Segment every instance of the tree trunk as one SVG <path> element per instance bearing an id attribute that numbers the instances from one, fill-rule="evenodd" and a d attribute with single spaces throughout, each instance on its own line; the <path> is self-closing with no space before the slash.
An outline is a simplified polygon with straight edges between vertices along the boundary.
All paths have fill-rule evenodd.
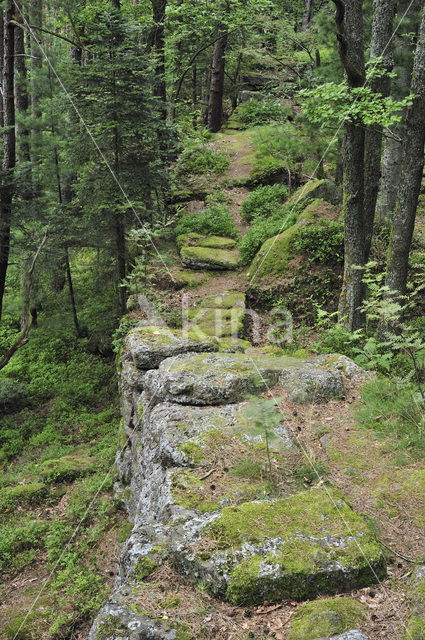
<path id="1" fill-rule="evenodd" d="M 21 121 L 26 118 L 29 106 L 29 101 L 27 81 L 27 75 L 25 49 L 25 33 L 23 28 L 15 28 L 15 71 L 16 75 L 15 80 L 15 101 L 17 116 L 17 129 L 18 155 L 19 159 L 25 162 L 30 162 L 30 149 L 29 132 L 26 124 Z M 17 7 L 15 14 L 15 21 L 22 25 L 23 21 L 21 13 L 22 9 L 22 3 L 18 3 L 14 0 Z"/>
<path id="2" fill-rule="evenodd" d="M 32 133 L 31 153 L 33 162 L 38 162 L 42 144 L 41 119 L 42 114 L 40 107 L 40 80 L 39 76 L 42 65 L 42 53 L 37 41 L 40 42 L 42 38 L 40 30 L 34 29 L 31 38 L 31 112 L 34 123 Z M 30 13 L 31 23 L 36 27 L 42 27 L 42 0 L 31 0 Z"/>
<path id="3" fill-rule="evenodd" d="M 397 21 L 406 15 L 394 38 L 394 53 L 397 75 L 392 81 L 391 92 L 392 97 L 397 100 L 405 97 L 411 82 L 414 51 L 414 47 L 410 34 L 419 32 L 419 20 L 420 0 L 415 0 L 412 5 L 411 0 L 400 0 L 398 8 Z M 382 163 L 382 173 L 381 186 L 377 211 L 379 218 L 384 221 L 391 219 L 395 209 L 400 179 L 401 165 L 406 112 L 405 112 L 401 122 L 394 126 L 386 134 Z"/>
<path id="4" fill-rule="evenodd" d="M 365 135 L 365 177 L 364 200 L 365 248 L 365 263 L 369 260 L 380 180 L 383 133 L 383 128 L 377 125 L 367 127 Z M 395 11 L 395 0 L 373 0 L 373 12 L 372 31 L 370 51 L 370 60 L 372 64 L 377 58 L 381 58 L 386 71 L 391 72 L 394 64 L 391 45 L 390 47 Z M 384 97 L 388 97 L 390 92 L 390 79 L 387 75 L 372 80 L 371 87 L 374 93 L 380 94 Z"/>
<path id="5" fill-rule="evenodd" d="M 0 82 L 2 86 L 3 78 L 4 56 L 4 11 L 0 8 Z M 0 127 L 3 128 L 4 124 L 4 102 L 1 95 L 0 97 Z"/>
<path id="6" fill-rule="evenodd" d="M 314 0 L 304 0 L 304 10 L 302 20 L 302 31 L 306 31 L 311 23 L 313 19 L 314 9 Z"/>
<path id="7" fill-rule="evenodd" d="M 16 158 L 14 87 L 14 25 L 10 23 L 14 17 L 14 0 L 8 0 L 5 6 L 4 15 L 4 44 L 3 81 L 4 121 L 3 144 L 3 162 L 0 189 L 0 319 L 1 319 L 10 247 L 10 233 L 12 214 L 12 206 L 14 191 L 14 170 Z"/>
<path id="8" fill-rule="evenodd" d="M 161 101 L 161 111 L 164 121 L 167 115 L 166 104 L 167 100 L 166 89 L 166 80 L 165 75 L 166 71 L 165 48 L 165 33 L 164 31 L 167 0 L 151 0 L 153 13 L 153 27 L 151 35 L 151 45 L 155 48 L 156 58 L 155 71 L 156 69 L 156 83 L 154 93 Z"/>
<path id="9" fill-rule="evenodd" d="M 69 254 L 68 247 L 65 247 L 65 257 L 66 273 L 71 303 L 72 311 L 74 326 L 76 333 L 77 337 L 81 337 L 81 331 L 79 323 L 76 304 L 73 284 L 71 271 L 69 259 Z"/>
<path id="10" fill-rule="evenodd" d="M 406 130 L 403 147 L 400 186 L 393 224 L 389 258 L 386 279 L 386 285 L 390 291 L 389 298 L 396 299 L 405 294 L 407 281 L 409 255 L 414 228 L 417 207 L 424 167 L 425 125 L 425 9 L 423 11 L 420 33 L 415 55 L 412 79 L 411 92 L 416 96 L 407 111 L 406 122 Z"/>
<path id="11" fill-rule="evenodd" d="M 209 100 L 208 109 L 208 127 L 211 132 L 218 132 L 222 124 L 223 99 L 225 68 L 225 56 L 228 36 L 226 31 L 223 31 L 221 25 L 216 32 L 219 38 L 215 43 L 214 48 L 211 69 L 211 79 Z"/>
<path id="12" fill-rule="evenodd" d="M 365 261 L 364 247 L 365 239 L 364 210 L 364 130 L 362 126 L 354 122 L 347 121 L 344 126 L 343 154 L 343 189 L 344 195 L 343 204 L 345 248 L 344 253 L 344 275 L 339 307 L 340 321 L 353 331 L 361 327 L 365 321 L 359 309 L 363 299 L 363 285 L 362 280 Z M 363 0 L 348 0 L 344 3 L 340 0 L 333 0 L 337 7 L 335 19 L 338 30 L 339 52 L 346 73 L 348 86 L 355 88 L 364 85 L 365 75 L 363 31 Z"/>

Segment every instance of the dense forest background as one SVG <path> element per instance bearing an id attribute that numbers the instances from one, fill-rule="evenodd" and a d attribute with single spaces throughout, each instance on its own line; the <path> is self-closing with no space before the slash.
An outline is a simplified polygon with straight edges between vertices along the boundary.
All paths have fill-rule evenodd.
<path id="1" fill-rule="evenodd" d="M 424 452 L 424 376 L 425 368 L 423 178 L 425 134 L 425 14 L 422 0 L 150 0 L 7 0 L 0 3 L 0 122 L 2 142 L 0 154 L 0 570 L 9 607 L 11 585 L 21 582 L 4 630 L 5 638 L 72 638 L 84 633 L 111 587 L 115 554 L 129 527 L 112 497 L 113 466 L 120 417 L 114 358 L 128 329 L 141 319 L 135 311 L 140 294 L 171 328 L 181 326 L 181 294 L 197 284 L 176 268 L 175 237 L 188 232 L 235 238 L 241 253 L 240 271 L 249 266 L 264 243 L 293 224 L 300 209 L 290 196 L 313 180 L 325 180 L 341 213 L 340 218 L 309 227 L 296 239 L 298 253 L 308 257 L 289 276 L 262 283 L 249 276 L 246 285 L 249 302 L 265 323 L 258 343 L 267 344 L 272 309 L 286 307 L 295 323 L 290 344 L 276 329 L 270 342 L 289 352 L 308 350 L 345 353 L 381 376 L 367 392 L 368 424 L 380 415 L 396 451 L 415 463 Z M 248 177 L 232 176 L 232 186 L 250 189 L 236 225 L 220 180 L 229 168 L 229 157 L 219 135 L 251 133 L 254 146 L 246 153 L 244 138 L 235 138 L 234 152 L 250 159 L 253 169 Z M 38 592 L 36 576 L 49 580 L 39 597 L 45 616 L 29 608 Z M 203 201 L 202 213 L 192 214 L 186 203 Z"/>

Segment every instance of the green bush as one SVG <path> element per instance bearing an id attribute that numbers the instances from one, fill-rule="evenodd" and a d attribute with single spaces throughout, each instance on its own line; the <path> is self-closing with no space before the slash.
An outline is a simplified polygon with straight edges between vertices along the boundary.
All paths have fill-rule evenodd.
<path id="1" fill-rule="evenodd" d="M 290 176 L 292 181 L 296 180 L 305 159 L 311 156 L 311 142 L 308 137 L 303 135 L 294 125 L 287 123 L 285 125 L 264 127 L 253 135 L 256 159 L 251 176 L 254 181 L 265 182 L 283 174 Z"/>
<path id="2" fill-rule="evenodd" d="M 306 255 L 313 260 L 325 264 L 335 264 L 342 263 L 344 258 L 344 231 L 342 223 L 328 222 L 323 221 L 318 225 L 309 225 L 300 229 L 293 241 L 293 247 L 297 254 Z"/>
<path id="3" fill-rule="evenodd" d="M 212 174 L 221 175 L 227 170 L 230 164 L 229 159 L 225 153 L 221 151 L 214 151 L 207 145 L 187 146 L 180 156 L 177 163 L 177 172 L 179 175 L 184 174 L 193 174 L 197 175 Z"/>
<path id="4" fill-rule="evenodd" d="M 259 187 L 252 192 L 242 203 L 242 213 L 244 218 L 249 221 L 259 217 L 266 217 L 276 215 L 277 210 L 281 207 L 282 203 L 288 194 L 288 190 L 286 186 L 281 184 L 267 185 Z"/>
<path id="5" fill-rule="evenodd" d="M 379 377 L 366 383 L 361 390 L 361 397 L 364 404 L 358 410 L 356 414 L 356 421 L 358 425 L 374 430 L 382 435 L 394 438 L 400 448 L 422 448 L 425 444 L 424 409 L 424 403 L 414 385 L 409 384 L 398 378 Z"/>
<path id="6" fill-rule="evenodd" d="M 29 387 L 25 384 L 19 383 L 14 380 L 6 378 L 4 379 L 0 379 L 0 411 L 6 413 L 17 411 L 28 401 L 29 393 Z"/>
<path id="7" fill-rule="evenodd" d="M 254 127 L 267 124 L 274 122 L 279 123 L 285 122 L 290 114 L 290 109 L 282 106 L 278 100 L 268 99 L 258 100 L 252 99 L 238 106 L 236 115 L 238 120 L 240 120 L 245 126 L 245 128 Z"/>
<path id="8" fill-rule="evenodd" d="M 221 203 L 217 203 L 209 206 L 202 212 L 197 214 L 185 214 L 179 221 L 175 229 L 176 236 L 193 232 L 208 235 L 215 235 L 236 238 L 238 235 L 238 231 L 233 221 L 229 208 Z"/>

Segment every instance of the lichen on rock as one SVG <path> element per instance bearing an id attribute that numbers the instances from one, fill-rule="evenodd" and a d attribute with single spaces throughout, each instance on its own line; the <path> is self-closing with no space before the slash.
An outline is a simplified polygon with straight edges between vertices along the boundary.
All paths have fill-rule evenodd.
<path id="1" fill-rule="evenodd" d="M 287 640 L 313 640 L 317 639 L 318 635 L 324 638 L 348 631 L 366 619 L 367 613 L 366 607 L 357 601 L 349 598 L 328 598 L 306 604 L 300 607 L 293 617 L 291 623 L 291 629 Z"/>

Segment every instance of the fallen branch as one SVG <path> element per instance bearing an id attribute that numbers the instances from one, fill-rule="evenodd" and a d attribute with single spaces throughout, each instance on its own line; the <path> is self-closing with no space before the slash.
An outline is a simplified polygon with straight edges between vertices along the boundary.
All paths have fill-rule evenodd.
<path id="1" fill-rule="evenodd" d="M 33 285 L 33 278 L 35 266 L 38 258 L 43 248 L 48 236 L 48 229 L 46 229 L 44 236 L 34 256 L 29 270 L 27 276 L 27 281 L 25 287 L 21 326 L 21 335 L 0 361 L 0 370 L 6 366 L 17 350 L 23 346 L 28 340 L 28 335 L 31 324 L 30 304 Z"/>
<path id="2" fill-rule="evenodd" d="M 410 563 L 414 563 L 415 562 L 413 559 L 408 557 L 401 553 L 396 551 L 390 547 L 384 542 L 378 538 L 378 542 L 381 544 L 392 553 Z"/>

